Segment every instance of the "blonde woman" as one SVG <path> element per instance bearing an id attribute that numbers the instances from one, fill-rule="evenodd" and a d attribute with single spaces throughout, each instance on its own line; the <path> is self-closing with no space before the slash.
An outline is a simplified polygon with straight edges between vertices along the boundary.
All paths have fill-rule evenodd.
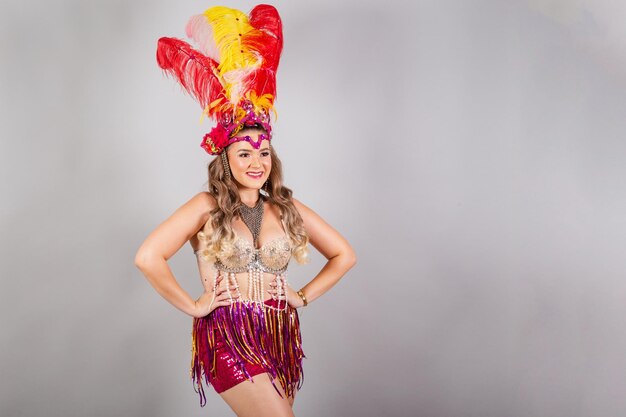
<path id="1" fill-rule="evenodd" d="M 303 350 L 298 311 L 330 290 L 357 261 L 351 246 L 338 232 L 307 206 L 292 197 L 292 191 L 283 184 L 281 163 L 272 145 L 272 129 L 270 118 L 276 93 L 275 77 L 282 48 L 282 24 L 276 8 L 269 5 L 258 5 L 247 15 L 235 9 L 217 6 L 189 19 L 186 34 L 199 45 L 199 51 L 177 38 L 160 38 L 157 47 L 157 63 L 169 75 L 176 77 L 186 91 L 198 100 L 204 112 L 218 123 L 202 140 L 201 146 L 207 153 L 218 156 L 210 162 L 208 169 L 208 191 L 197 194 L 177 210 L 148 236 L 137 252 L 135 263 L 159 294 L 182 312 L 193 317 L 191 375 L 202 406 L 206 403 L 203 382 L 212 385 L 238 416 L 293 416 L 293 400 L 303 381 Z M 180 287 L 167 262 L 188 240 L 196 255 L 204 293 L 196 300 Z M 313 279 L 297 291 L 287 281 L 287 267 L 292 257 L 299 263 L 307 262 L 309 243 L 329 261 Z"/>
<path id="2" fill-rule="evenodd" d="M 246 140 L 233 143 L 225 149 L 228 172 L 224 170 L 223 157 L 215 158 L 209 165 L 209 192 L 199 193 L 177 210 L 148 236 L 136 255 L 136 264 L 159 294 L 178 309 L 194 318 L 194 361 L 192 371 L 202 394 L 201 372 L 238 416 L 291 416 L 295 392 L 302 383 L 302 349 L 297 310 L 314 301 L 331 289 L 356 262 L 356 255 L 347 240 L 312 210 L 291 196 L 293 191 L 283 185 L 280 159 L 265 138 L 257 150 Z M 198 256 L 198 265 L 204 293 L 195 300 L 178 284 L 166 262 L 188 241 Z M 291 255 L 300 263 L 306 262 L 308 242 L 329 260 L 315 277 L 297 292 L 286 281 L 286 269 Z M 257 239 L 238 213 L 244 208 L 263 208 Z M 239 132 L 255 140 L 266 131 L 258 127 L 248 127 Z M 264 185 L 268 192 L 261 193 Z M 260 312 L 262 319 L 255 317 Z"/>

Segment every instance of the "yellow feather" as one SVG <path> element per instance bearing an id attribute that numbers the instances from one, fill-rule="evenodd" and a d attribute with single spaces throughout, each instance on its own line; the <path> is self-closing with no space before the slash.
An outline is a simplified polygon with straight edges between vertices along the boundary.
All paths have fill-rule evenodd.
<path id="1" fill-rule="evenodd" d="M 239 101 L 245 97 L 251 101 L 257 114 L 263 111 L 271 111 L 276 117 L 276 112 L 273 106 L 274 97 L 269 93 L 257 98 L 255 92 L 249 91 L 254 81 L 249 76 L 263 64 L 263 58 L 258 51 L 258 38 L 261 32 L 250 24 L 248 16 L 239 10 L 221 6 L 214 6 L 204 11 L 203 15 L 212 29 L 212 35 L 219 58 L 218 62 L 217 71 L 222 82 L 227 101 L 211 103 L 209 107 L 203 114 L 209 115 L 215 112 L 233 112 L 233 120 L 239 120 L 247 114 L 244 110 L 238 108 Z"/>
<path id="2" fill-rule="evenodd" d="M 245 38 L 248 33 L 257 30 L 249 24 L 248 17 L 242 12 L 236 9 L 229 8 L 222 6 L 216 6 L 205 10 L 204 14 L 212 26 L 214 39 L 220 54 L 220 62 L 218 68 L 220 75 L 232 70 L 260 66 L 260 61 L 258 56 L 245 45 Z"/>

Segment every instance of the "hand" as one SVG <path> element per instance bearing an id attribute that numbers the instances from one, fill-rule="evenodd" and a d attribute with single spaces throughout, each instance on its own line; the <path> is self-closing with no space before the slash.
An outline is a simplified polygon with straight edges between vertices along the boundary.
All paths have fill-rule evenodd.
<path id="1" fill-rule="evenodd" d="M 231 289 L 230 298 L 227 289 L 228 284 L 227 280 L 223 280 L 223 276 L 219 275 L 216 280 L 216 285 L 215 290 L 212 288 L 204 292 L 195 302 L 195 311 L 193 316 L 198 318 L 206 316 L 216 308 L 222 306 L 226 306 L 231 304 L 231 299 L 237 299 L 239 296 L 238 286 L 234 285 L 230 285 L 230 291 Z"/>
<path id="2" fill-rule="evenodd" d="M 272 299 L 284 300 L 286 299 L 289 305 L 294 308 L 299 308 L 303 306 L 304 302 L 294 289 L 293 289 L 287 284 L 283 281 L 279 284 L 276 276 L 273 281 L 269 283 L 271 288 L 267 291 L 272 295 Z"/>
<path id="3" fill-rule="evenodd" d="M 299 308 L 304 306 L 304 302 L 302 298 L 297 294 L 297 292 L 288 285 L 287 286 L 287 301 L 290 306 L 294 308 Z"/>

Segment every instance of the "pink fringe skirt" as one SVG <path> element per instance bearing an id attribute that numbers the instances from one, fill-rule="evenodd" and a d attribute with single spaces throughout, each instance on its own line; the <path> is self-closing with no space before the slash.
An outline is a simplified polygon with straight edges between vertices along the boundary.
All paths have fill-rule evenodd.
<path id="1" fill-rule="evenodd" d="M 274 383 L 274 379 L 278 380 L 287 396 L 293 396 L 294 392 L 302 387 L 303 379 L 302 359 L 306 357 L 302 349 L 300 326 L 297 310 L 289 306 L 285 306 L 285 301 L 266 300 L 264 304 L 244 300 L 234 302 L 229 306 L 218 307 L 207 316 L 193 319 L 192 342 L 192 356 L 190 372 L 195 391 L 200 395 L 200 405 L 204 407 L 206 400 L 202 382 L 203 376 L 207 385 L 212 385 L 218 394 L 245 380 L 253 380 L 252 376 L 262 373 L 268 373 L 277 392 L 282 396 Z"/>

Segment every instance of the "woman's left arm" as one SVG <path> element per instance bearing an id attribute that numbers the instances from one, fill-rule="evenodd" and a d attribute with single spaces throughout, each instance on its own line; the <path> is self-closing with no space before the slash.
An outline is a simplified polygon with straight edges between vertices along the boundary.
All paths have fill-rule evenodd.
<path id="1" fill-rule="evenodd" d="M 314 301 L 332 288 L 345 274 L 351 268 L 356 264 L 357 257 L 352 247 L 345 238 L 311 209 L 296 199 L 291 198 L 303 220 L 305 229 L 309 237 L 309 241 L 328 261 L 316 276 L 301 289 L 308 303 Z M 295 300 L 295 307 L 303 306 L 304 302 L 295 290 L 291 289 L 288 300 Z"/>

